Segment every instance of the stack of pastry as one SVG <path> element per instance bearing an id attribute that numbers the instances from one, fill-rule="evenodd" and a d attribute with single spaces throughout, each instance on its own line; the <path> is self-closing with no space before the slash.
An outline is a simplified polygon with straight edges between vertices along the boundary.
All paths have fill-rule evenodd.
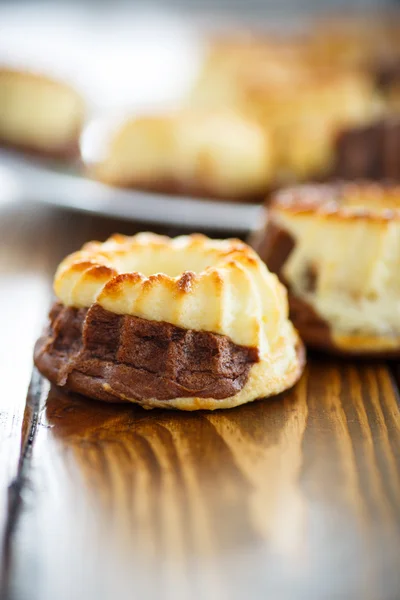
<path id="1" fill-rule="evenodd" d="M 333 153 L 336 133 L 343 128 L 370 121 L 378 110 L 379 104 L 372 78 L 360 69 L 340 66 L 323 61 L 312 53 L 312 43 L 307 39 L 286 42 L 281 39 L 275 42 L 256 37 L 216 40 L 212 45 L 198 81 L 189 98 L 190 105 L 211 108 L 215 106 L 234 106 L 243 113 L 252 116 L 267 130 L 271 132 L 276 158 L 276 177 L 289 174 L 298 179 L 329 172 L 333 165 Z"/>

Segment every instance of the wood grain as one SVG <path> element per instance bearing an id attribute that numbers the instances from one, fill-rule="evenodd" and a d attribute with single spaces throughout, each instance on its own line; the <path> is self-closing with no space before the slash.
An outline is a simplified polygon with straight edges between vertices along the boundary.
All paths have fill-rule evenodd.
<path id="1" fill-rule="evenodd" d="M 23 419 L 32 341 L 48 306 L 50 276 L 60 257 L 90 238 L 102 238 L 123 225 L 69 215 L 17 208 L 10 211 L 1 224 L 0 266 L 9 274 L 0 297 L 0 308 L 7 307 L 7 344 L 14 358 L 1 357 L 0 372 L 7 386 L 0 421 L 0 471 L 0 513 L 3 517 L 3 596 L 11 600 L 150 599 L 294 599 L 397 600 L 400 596 L 400 414 L 397 387 L 391 370 L 385 363 L 355 363 L 311 357 L 304 377 L 293 390 L 277 398 L 219 412 L 181 413 L 169 411 L 147 411 L 131 406 L 109 406 L 51 389 L 40 377 L 34 379 Z M 24 315 L 9 297 L 29 298 Z M 8 507 L 4 490 L 14 480 Z"/>
<path id="2" fill-rule="evenodd" d="M 89 239 L 104 239 L 113 232 L 121 231 L 127 234 L 136 232 L 138 228 L 131 224 L 110 220 L 93 219 L 89 217 L 45 208 L 27 202 L 0 204 L 0 310 L 1 318 L 0 377 L 2 393 L 0 403 L 0 532 L 4 531 L 9 501 L 8 489 L 15 476 L 20 454 L 22 421 L 26 398 L 26 393 L 31 375 L 33 345 L 42 327 L 50 301 L 52 276 L 57 264 L 63 256 L 80 246 Z M 4 565 L 4 544 L 0 544 L 0 564 Z"/>

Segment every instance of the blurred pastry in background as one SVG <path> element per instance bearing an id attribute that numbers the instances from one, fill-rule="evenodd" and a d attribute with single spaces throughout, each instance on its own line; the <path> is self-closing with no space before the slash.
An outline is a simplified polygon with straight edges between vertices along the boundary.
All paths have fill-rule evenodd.
<path id="1" fill-rule="evenodd" d="M 263 37 L 238 37 L 236 45 L 234 39 L 217 39 L 212 42 L 198 79 L 190 93 L 187 102 L 188 106 L 209 110 L 231 107 L 257 121 L 271 136 L 275 157 L 274 180 L 278 182 L 290 180 L 304 180 L 329 174 L 334 164 L 334 149 L 336 136 L 342 130 L 356 124 L 369 122 L 381 113 L 382 105 L 372 77 L 361 70 L 321 63 L 314 55 L 307 38 L 295 40 L 268 40 Z"/>
<path id="2" fill-rule="evenodd" d="M 77 154 L 79 149 L 79 138 L 85 115 L 85 105 L 83 100 L 77 92 L 66 84 L 47 77 L 29 72 L 0 68 L 0 144 L 52 157 L 71 157 Z"/>
<path id="3" fill-rule="evenodd" d="M 343 67 L 355 67 L 373 71 L 390 60 L 400 59 L 400 13 L 392 12 L 367 13 L 363 15 L 358 11 L 352 14 L 347 12 L 346 16 L 328 15 L 312 20 L 310 30 L 310 43 L 317 55 L 327 64 L 336 64 Z"/>
<path id="4" fill-rule="evenodd" d="M 207 42 L 204 59 L 187 100 L 188 104 L 207 107 L 220 104 L 239 104 L 243 102 L 242 93 L 246 93 L 247 86 L 260 80 L 287 84 L 303 62 L 304 52 L 307 47 L 303 38 L 289 35 L 274 37 L 270 35 L 243 30 L 236 30 L 231 32 L 210 37 Z M 241 83 L 245 83 L 245 90 L 241 88 Z"/>
<path id="5" fill-rule="evenodd" d="M 48 327 L 35 346 L 35 365 L 49 380 L 67 390 L 108 402 L 134 402 L 147 408 L 160 407 L 190 410 L 229 408 L 279 393 L 293 386 L 300 377 L 305 363 L 304 347 L 289 319 L 286 291 L 253 250 L 239 240 L 213 240 L 201 235 L 182 236 L 174 239 L 149 233 L 142 233 L 132 237 L 114 235 L 104 243 L 92 242 L 65 259 L 58 268 L 54 283 L 57 300 L 51 311 Z"/>
<path id="6" fill-rule="evenodd" d="M 284 182 L 291 179 L 298 181 L 329 176 L 335 161 L 335 140 L 340 132 L 356 125 L 368 123 L 376 117 L 380 109 L 379 100 L 375 93 L 370 78 L 361 73 L 344 71 L 338 72 L 324 69 L 320 71 L 303 71 L 289 84 L 277 89 L 267 83 L 260 89 L 253 93 L 251 102 L 255 101 L 254 108 L 260 116 L 260 120 L 272 133 L 277 154 L 277 181 Z"/>
<path id="7" fill-rule="evenodd" d="M 388 116 L 383 119 L 367 125 L 348 129 L 339 135 L 336 143 L 335 154 L 336 165 L 334 171 L 338 178 L 351 180 L 356 179 L 391 180 L 400 182 L 400 115 L 397 116 Z"/>
<path id="8" fill-rule="evenodd" d="M 376 78 L 378 89 L 379 89 L 385 104 L 386 111 L 390 114 L 400 114 L 400 56 L 394 56 L 379 66 L 376 73 Z"/>
<path id="9" fill-rule="evenodd" d="M 397 11 L 385 16 L 381 13 L 373 16 L 369 15 L 363 17 L 359 14 L 352 17 L 324 19 L 317 21 L 317 26 L 313 28 L 312 43 L 320 58 L 328 64 L 335 64 L 341 67 L 352 67 L 367 73 L 372 77 L 377 91 L 384 102 L 386 111 L 399 111 L 400 107 L 400 15 Z"/>
<path id="10" fill-rule="evenodd" d="M 95 122 L 88 127 L 82 138 L 82 155 L 90 174 L 104 183 L 117 186 L 143 189 L 173 194 L 184 194 L 202 197 L 247 201 L 256 200 L 260 201 L 268 189 L 272 177 L 273 153 L 268 133 L 255 121 L 232 110 L 213 111 L 180 111 L 166 114 L 139 116 L 110 127 L 108 123 Z"/>
<path id="11" fill-rule="evenodd" d="M 371 356 L 378 355 L 400 355 L 400 187 L 368 183 L 350 184 L 300 186 L 283 190 L 275 195 L 266 214 L 265 226 L 251 239 L 251 244 L 268 266 L 288 288 L 291 319 L 307 345 L 336 353 Z"/>

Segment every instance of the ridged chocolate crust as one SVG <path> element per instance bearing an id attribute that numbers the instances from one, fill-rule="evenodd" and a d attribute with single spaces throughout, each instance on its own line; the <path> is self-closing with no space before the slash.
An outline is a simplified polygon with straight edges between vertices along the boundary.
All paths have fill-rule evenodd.
<path id="1" fill-rule="evenodd" d="M 246 383 L 250 368 L 259 359 L 257 349 L 238 346 L 226 337 L 208 332 L 186 330 L 164 322 L 157 322 L 131 316 L 114 314 L 95 304 L 88 309 L 75 309 L 56 303 L 49 314 L 50 321 L 48 329 L 35 346 L 35 365 L 51 382 L 68 390 L 108 402 L 118 402 L 135 401 L 145 405 L 148 399 L 168 400 L 185 397 L 224 399 L 238 393 Z"/>

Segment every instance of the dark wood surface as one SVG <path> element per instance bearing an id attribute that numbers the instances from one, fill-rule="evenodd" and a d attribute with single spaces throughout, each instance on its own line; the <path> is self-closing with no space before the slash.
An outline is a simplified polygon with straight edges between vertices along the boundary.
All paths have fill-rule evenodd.
<path id="1" fill-rule="evenodd" d="M 1 597 L 13 600 L 61 600 L 144 599 L 399 600 L 400 591 L 400 412 L 395 369 L 383 363 L 357 363 L 312 357 L 302 380 L 292 391 L 275 399 L 215 413 L 148 412 L 131 406 L 109 406 L 61 394 L 34 373 L 26 404 L 26 393 L 31 376 L 33 343 L 45 319 L 51 296 L 51 279 L 58 260 L 90 238 L 103 239 L 113 231 L 134 232 L 134 226 L 26 205 L 0 207 L 0 301 L 1 317 L 0 372 L 0 469 Z"/>

